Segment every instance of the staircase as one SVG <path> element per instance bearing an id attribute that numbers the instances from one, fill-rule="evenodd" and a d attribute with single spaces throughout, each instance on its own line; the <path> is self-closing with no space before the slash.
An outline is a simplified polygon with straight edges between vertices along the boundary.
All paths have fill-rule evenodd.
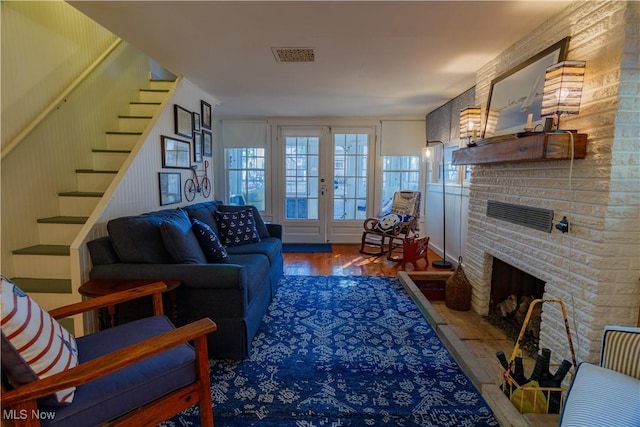
<path id="1" fill-rule="evenodd" d="M 173 86 L 174 81 L 152 80 L 148 89 L 140 89 L 137 100 L 129 104 L 127 114 L 118 116 L 118 130 L 106 132 L 105 149 L 92 149 L 92 168 L 75 170 L 77 191 L 58 193 L 58 216 L 37 219 L 39 245 L 12 250 L 15 276 L 11 279 L 47 310 L 56 307 L 74 302 L 72 296 L 70 246 L 101 199 L 104 193 Z"/>

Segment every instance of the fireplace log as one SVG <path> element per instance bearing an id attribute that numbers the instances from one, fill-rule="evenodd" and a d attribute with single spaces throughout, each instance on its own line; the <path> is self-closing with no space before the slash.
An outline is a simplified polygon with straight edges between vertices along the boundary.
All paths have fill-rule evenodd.
<path id="1" fill-rule="evenodd" d="M 501 302 L 496 305 L 496 310 L 498 315 L 502 317 L 506 317 L 512 313 L 516 310 L 518 306 L 517 301 L 517 297 L 515 294 L 511 294 L 508 298 Z"/>

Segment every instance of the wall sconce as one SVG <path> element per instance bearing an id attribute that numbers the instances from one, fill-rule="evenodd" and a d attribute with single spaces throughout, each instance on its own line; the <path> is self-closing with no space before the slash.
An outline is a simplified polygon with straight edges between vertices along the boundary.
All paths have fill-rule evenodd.
<path id="1" fill-rule="evenodd" d="M 481 120 L 481 109 L 477 106 L 468 106 L 460 111 L 460 139 L 467 138 L 469 139 L 468 146 L 472 146 L 473 141 L 477 136 L 479 132 Z"/>
<path id="2" fill-rule="evenodd" d="M 586 61 L 564 61 L 548 67 L 545 74 L 545 81 L 541 115 L 543 117 L 557 114 L 557 126 L 556 131 L 560 131 L 560 118 L 561 114 L 565 114 L 574 115 L 579 113 Z"/>

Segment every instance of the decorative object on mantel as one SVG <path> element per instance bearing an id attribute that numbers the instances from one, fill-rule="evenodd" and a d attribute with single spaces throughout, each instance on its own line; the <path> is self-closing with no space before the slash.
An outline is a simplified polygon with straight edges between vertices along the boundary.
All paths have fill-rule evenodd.
<path id="1" fill-rule="evenodd" d="M 509 141 L 514 139 L 516 135 L 510 134 L 505 135 L 495 136 L 488 138 L 484 138 L 477 140 L 474 141 L 474 142 L 476 146 L 480 146 L 488 144 L 498 143 L 504 141 Z"/>
<path id="2" fill-rule="evenodd" d="M 533 130 L 537 124 L 541 122 L 541 110 L 545 71 L 548 66 L 565 60 L 570 38 L 567 37 L 538 53 L 526 61 L 516 66 L 492 80 L 486 111 L 485 126 L 482 137 L 485 138 L 497 135 L 512 134 L 522 131 L 526 128 Z M 533 115 L 529 121 L 529 114 Z"/>
<path id="3" fill-rule="evenodd" d="M 564 61 L 546 68 L 544 90 L 541 114 L 542 117 L 551 116 L 557 113 L 557 128 L 556 132 L 561 132 L 560 123 L 560 118 L 562 114 L 575 115 L 579 113 L 586 61 Z"/>
<path id="4" fill-rule="evenodd" d="M 467 146 L 473 146 L 475 145 L 474 141 L 479 134 L 479 131 L 481 123 L 481 110 L 479 106 L 468 106 L 460 111 L 460 139 L 468 138 Z"/>
<path id="5" fill-rule="evenodd" d="M 571 138 L 574 144 L 573 159 L 584 159 L 586 155 L 587 134 L 577 133 L 570 134 L 565 132 L 557 133 L 534 133 L 528 136 L 516 138 L 512 135 L 505 139 L 501 139 L 499 143 L 484 143 L 474 147 L 461 148 L 452 152 L 452 165 L 512 163 L 557 160 L 568 160 L 572 158 Z"/>
<path id="6" fill-rule="evenodd" d="M 443 230 L 443 251 L 442 260 L 436 260 L 432 262 L 433 266 L 441 268 L 451 268 L 452 264 L 446 260 L 446 198 L 445 173 L 444 152 L 445 146 L 442 141 L 426 141 L 426 147 L 430 147 L 436 144 L 441 144 L 442 146 L 441 160 L 442 166 L 442 188 Z"/>

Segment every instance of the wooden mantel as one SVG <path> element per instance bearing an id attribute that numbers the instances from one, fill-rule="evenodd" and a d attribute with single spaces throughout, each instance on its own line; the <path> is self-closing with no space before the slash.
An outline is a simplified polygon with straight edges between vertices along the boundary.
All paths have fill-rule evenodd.
<path id="1" fill-rule="evenodd" d="M 571 142 L 569 133 L 540 133 L 532 135 L 500 141 L 461 149 L 453 151 L 452 164 L 456 165 L 489 164 L 560 160 L 566 160 L 571 159 Z M 587 134 L 574 133 L 574 159 L 584 159 L 586 155 Z"/>

